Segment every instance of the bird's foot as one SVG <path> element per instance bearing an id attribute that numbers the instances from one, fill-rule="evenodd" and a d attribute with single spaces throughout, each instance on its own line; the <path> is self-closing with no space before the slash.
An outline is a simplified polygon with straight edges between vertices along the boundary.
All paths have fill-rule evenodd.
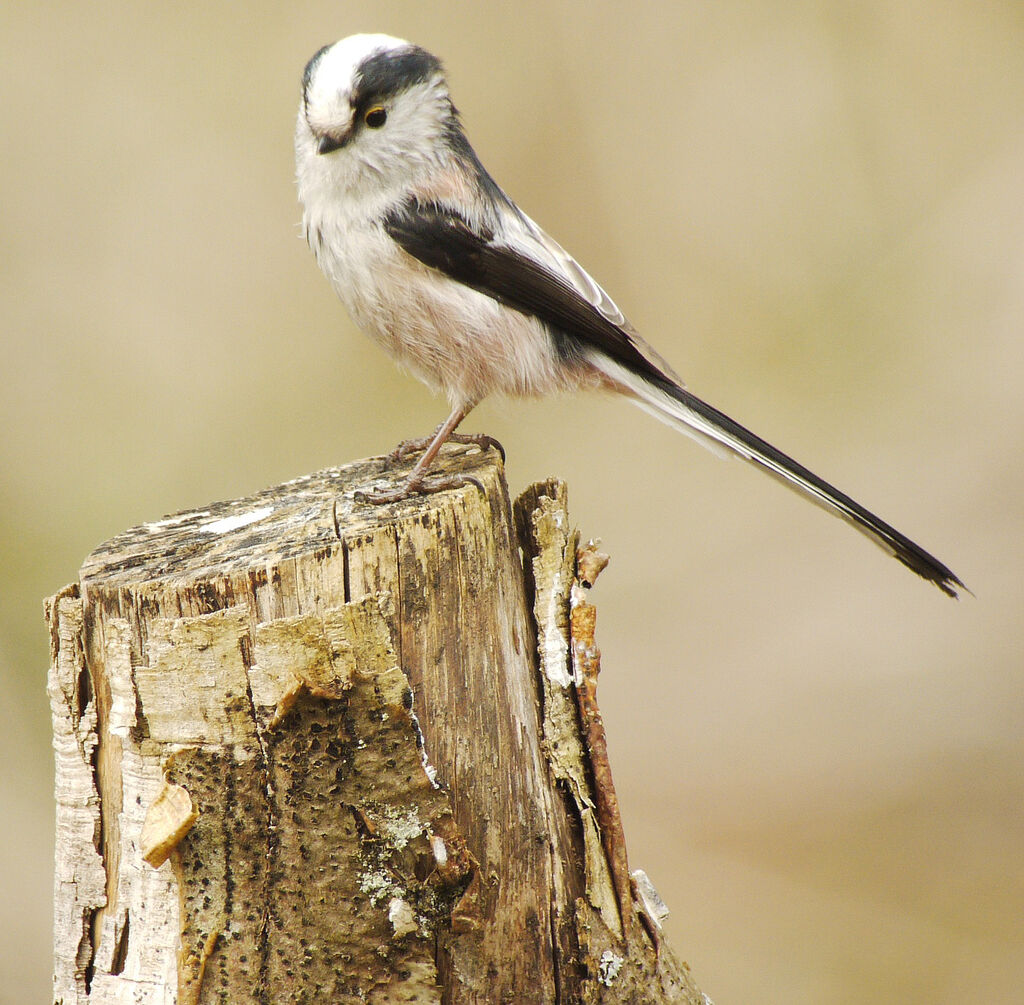
<path id="1" fill-rule="evenodd" d="M 505 463 L 505 452 L 501 443 L 491 436 L 482 433 L 474 434 L 452 433 L 447 438 L 446 442 L 477 445 L 483 453 L 492 448 L 496 449 Z M 393 463 L 411 455 L 425 450 L 432 445 L 435 437 L 430 436 L 404 440 L 388 455 L 388 461 Z"/>
<path id="2" fill-rule="evenodd" d="M 417 495 L 426 495 L 443 491 L 462 488 L 471 483 L 486 495 L 486 490 L 482 482 L 474 476 L 465 474 L 408 477 L 394 490 L 375 489 L 355 492 L 355 497 L 358 501 L 374 505 L 379 505 L 396 502 Z"/>

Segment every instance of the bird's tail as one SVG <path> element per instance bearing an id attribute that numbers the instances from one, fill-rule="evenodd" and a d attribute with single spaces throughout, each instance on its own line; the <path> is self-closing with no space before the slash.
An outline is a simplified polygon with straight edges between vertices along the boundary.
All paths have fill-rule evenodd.
<path id="1" fill-rule="evenodd" d="M 958 588 L 967 589 L 960 579 L 946 566 L 918 545 L 836 488 L 729 417 L 667 378 L 641 376 L 602 353 L 592 353 L 590 362 L 629 394 L 636 404 L 662 421 L 688 435 L 720 455 L 735 455 L 755 464 L 827 510 L 845 519 L 875 543 L 910 569 L 952 597 L 958 597 Z"/>

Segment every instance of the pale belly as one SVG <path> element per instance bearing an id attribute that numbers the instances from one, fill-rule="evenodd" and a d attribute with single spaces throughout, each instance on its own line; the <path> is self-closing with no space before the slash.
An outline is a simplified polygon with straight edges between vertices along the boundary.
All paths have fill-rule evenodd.
<path id="1" fill-rule="evenodd" d="M 540 395 L 600 384 L 599 375 L 585 364 L 568 365 L 560 357 L 547 326 L 534 317 L 518 312 L 419 263 L 382 234 L 366 234 L 354 247 L 349 234 L 349 255 L 321 264 L 356 323 L 402 365 L 432 388 L 444 392 L 452 403 L 474 403 L 491 394 Z"/>

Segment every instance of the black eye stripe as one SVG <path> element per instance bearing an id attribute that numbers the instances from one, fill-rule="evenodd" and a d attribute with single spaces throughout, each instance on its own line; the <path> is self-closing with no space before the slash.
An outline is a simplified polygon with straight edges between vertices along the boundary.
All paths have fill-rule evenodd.
<path id="1" fill-rule="evenodd" d="M 358 70 L 351 104 L 361 115 L 375 104 L 384 104 L 399 93 L 427 80 L 441 72 L 441 63 L 435 56 L 416 46 L 398 51 L 393 50 L 375 53 L 362 62 Z"/>

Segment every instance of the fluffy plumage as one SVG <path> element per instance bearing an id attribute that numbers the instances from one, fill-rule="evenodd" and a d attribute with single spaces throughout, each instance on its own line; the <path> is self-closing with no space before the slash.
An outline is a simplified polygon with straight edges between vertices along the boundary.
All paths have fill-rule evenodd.
<path id="1" fill-rule="evenodd" d="M 438 450 L 468 411 L 487 394 L 534 395 L 590 388 L 612 389 L 713 449 L 743 457 L 850 523 L 905 565 L 953 597 L 963 584 L 949 568 L 849 497 L 690 392 L 636 332 L 613 301 L 586 271 L 508 198 L 486 172 L 464 134 L 439 61 L 423 49 L 387 35 L 355 35 L 320 50 L 306 66 L 295 138 L 298 183 L 306 237 L 318 262 L 357 324 L 421 380 L 447 395 L 453 411 L 406 482 L 405 493 L 429 489 L 428 468 Z"/>

